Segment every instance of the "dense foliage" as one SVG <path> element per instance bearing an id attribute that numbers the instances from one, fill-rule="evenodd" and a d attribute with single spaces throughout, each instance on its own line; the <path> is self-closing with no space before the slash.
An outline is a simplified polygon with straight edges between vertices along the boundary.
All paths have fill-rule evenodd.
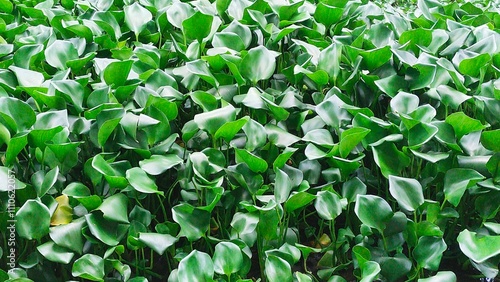
<path id="1" fill-rule="evenodd" d="M 2 239 L 0 281 L 249 281 L 260 278 L 267 281 L 450 281 L 497 277 L 500 251 L 500 14 L 495 2 L 440 2 L 432 0 L 387 3 L 358 0 L 291 1 L 285 0 L 180 0 L 0 0 L 0 226 Z M 8 228 L 15 213 L 15 232 Z M 8 202 L 15 195 L 15 210 Z M 14 175 L 17 189 L 11 190 Z"/>

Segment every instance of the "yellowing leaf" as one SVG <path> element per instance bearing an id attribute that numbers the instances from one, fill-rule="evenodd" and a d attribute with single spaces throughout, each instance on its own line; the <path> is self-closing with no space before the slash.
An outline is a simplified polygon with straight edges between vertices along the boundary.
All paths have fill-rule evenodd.
<path id="1" fill-rule="evenodd" d="M 53 215 L 52 214 L 50 225 L 53 226 L 59 225 L 66 224 L 70 223 L 72 220 L 73 212 L 72 208 L 69 204 L 69 199 L 67 195 L 62 195 L 54 199 L 57 201 L 58 205 Z"/>

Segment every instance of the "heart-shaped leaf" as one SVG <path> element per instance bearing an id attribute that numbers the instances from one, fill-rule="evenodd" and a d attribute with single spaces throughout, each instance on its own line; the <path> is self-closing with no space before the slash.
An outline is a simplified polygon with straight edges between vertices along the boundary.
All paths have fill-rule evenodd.
<path id="1" fill-rule="evenodd" d="M 240 66 L 240 71 L 243 76 L 248 79 L 251 83 L 255 85 L 258 81 L 268 79 L 272 76 L 274 72 L 276 67 L 276 63 L 275 58 L 278 54 L 269 50 L 263 46 L 259 46 L 249 50 L 247 54 L 243 59 Z"/>
<path id="2" fill-rule="evenodd" d="M 265 272 L 266 276 L 269 281 L 292 281 L 293 278 L 290 265 L 287 261 L 280 257 L 273 255 L 266 257 L 265 266 Z"/>
<path id="3" fill-rule="evenodd" d="M 243 264 L 243 256 L 240 249 L 236 244 L 229 242 L 221 242 L 216 245 L 213 257 L 214 269 L 216 273 L 220 274 L 224 274 L 229 277 L 233 273 L 237 272 L 242 268 Z"/>
<path id="4" fill-rule="evenodd" d="M 129 29 L 133 31 L 136 37 L 145 29 L 148 22 L 152 20 L 152 13 L 137 2 L 135 2 L 128 6 L 124 6 L 123 10 L 125 15 L 125 22 L 129 28 Z"/>
<path id="5" fill-rule="evenodd" d="M 336 194 L 332 192 L 328 191 L 321 191 L 317 193 L 315 203 L 314 205 L 320 217 L 326 220 L 333 220 L 342 213 L 342 207 L 340 197 Z"/>
<path id="6" fill-rule="evenodd" d="M 397 201 L 400 207 L 401 207 L 405 210 L 412 212 L 416 210 L 420 206 L 424 203 L 423 189 L 420 183 L 415 179 L 410 178 L 406 178 L 390 175 L 389 178 L 389 190 L 391 194 Z"/>
<path id="7" fill-rule="evenodd" d="M 100 257 L 96 255 L 90 254 L 85 254 L 85 255 L 76 260 L 73 264 L 72 269 L 72 276 L 79 277 L 93 281 L 102 281 L 105 274 L 104 269 L 104 260 Z"/>
<path id="8" fill-rule="evenodd" d="M 234 121 L 236 117 L 236 110 L 231 104 L 229 105 L 209 112 L 197 114 L 194 118 L 194 122 L 197 124 L 200 129 L 208 131 L 212 136 L 226 123 Z"/>
<path id="9" fill-rule="evenodd" d="M 413 256 L 417 262 L 420 267 L 434 271 L 438 269 L 442 259 L 443 253 L 446 250 L 447 246 L 442 238 L 434 237 L 424 236 L 419 239 L 417 245 L 413 251 Z"/>
<path id="10" fill-rule="evenodd" d="M 180 224 L 181 230 L 178 236 L 184 236 L 190 241 L 194 241 L 204 236 L 208 229 L 210 224 L 210 212 L 196 208 L 188 204 L 180 204 L 172 208 L 172 214 L 174 221 Z"/>
<path id="11" fill-rule="evenodd" d="M 465 255 L 477 263 L 481 263 L 492 257 L 496 256 L 500 254 L 500 250 L 498 247 L 500 244 L 500 236 L 492 236 L 477 234 L 466 229 L 461 232 L 457 238 L 460 248 Z"/>
<path id="12" fill-rule="evenodd" d="M 40 252 L 47 260 L 58 263 L 65 264 L 69 264 L 73 258 L 75 254 L 69 251 L 65 248 L 55 244 L 54 242 L 50 241 L 36 247 L 39 253 Z"/>
<path id="13" fill-rule="evenodd" d="M 142 243 L 154 250 L 154 251 L 160 255 L 164 255 L 162 254 L 171 246 L 175 244 L 178 240 L 178 238 L 174 237 L 173 236 L 169 234 L 151 233 L 139 233 L 138 240 Z"/>
<path id="14" fill-rule="evenodd" d="M 386 225 L 393 216 L 394 214 L 389 204 L 382 198 L 377 196 L 371 195 L 359 195 L 358 193 L 356 200 L 355 208 L 355 212 L 358 217 L 362 223 L 372 228 L 376 228 L 377 230 L 382 231 L 385 229 Z"/>
<path id="15" fill-rule="evenodd" d="M 212 24 L 214 20 L 214 17 L 210 15 L 204 14 L 198 11 L 196 12 L 188 18 L 182 21 L 182 29 L 186 38 L 190 40 L 196 40 L 201 43 L 205 37 L 206 38 L 210 33 L 212 28 Z"/>
<path id="16" fill-rule="evenodd" d="M 49 232 L 50 237 L 56 244 L 60 246 L 81 254 L 83 251 L 83 247 L 84 243 L 83 238 L 82 229 L 86 223 L 86 220 L 79 219 L 67 224 L 51 227 Z"/>
<path id="17" fill-rule="evenodd" d="M 214 274 L 214 265 L 209 255 L 200 251 L 194 250 L 188 255 L 179 262 L 178 273 L 178 277 L 179 281 L 189 281 L 198 282 L 211 281 Z"/>
<path id="18" fill-rule="evenodd" d="M 158 190 L 158 187 L 153 179 L 150 178 L 143 169 L 136 167 L 126 170 L 126 177 L 132 187 L 139 192 L 144 193 L 156 193 L 162 195 L 165 193 Z"/>
<path id="19" fill-rule="evenodd" d="M 458 206 L 459 203 L 467 188 L 484 179 L 484 176 L 472 169 L 459 168 L 455 168 L 447 171 L 445 175 L 444 184 L 444 191 L 447 201 L 454 205 L 454 206 Z"/>
<path id="20" fill-rule="evenodd" d="M 51 216 L 49 209 L 42 203 L 38 200 L 34 200 L 30 199 L 24 203 L 22 207 L 17 211 L 16 216 L 16 230 L 20 237 L 25 238 L 30 240 L 35 239 L 39 239 L 49 233 L 49 228 L 50 224 Z M 34 221 L 37 224 L 33 224 Z"/>
<path id="21" fill-rule="evenodd" d="M 182 163 L 184 161 L 176 155 L 172 154 L 166 155 L 154 155 L 147 159 L 139 162 L 140 167 L 146 172 L 151 175 L 159 175 L 177 165 Z"/>
<path id="22" fill-rule="evenodd" d="M 111 196 L 105 199 L 104 200 L 98 209 L 102 212 L 105 219 L 122 223 L 129 223 L 127 212 L 128 197 L 121 193 L 116 194 Z"/>

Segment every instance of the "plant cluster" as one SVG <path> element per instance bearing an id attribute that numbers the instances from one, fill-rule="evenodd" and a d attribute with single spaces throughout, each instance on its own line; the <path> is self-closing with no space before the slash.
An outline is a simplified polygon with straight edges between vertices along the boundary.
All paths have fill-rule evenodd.
<path id="1" fill-rule="evenodd" d="M 0 281 L 255 281 L 422 281 L 448 281 L 497 276 L 500 252 L 500 16 L 496 2 L 442 2 L 433 1 L 381 3 L 362 0 L 213 0 L 182 1 L 174 0 L 0 0 L 0 226 L 2 239 Z M 15 175 L 16 266 L 9 268 L 10 179 Z"/>

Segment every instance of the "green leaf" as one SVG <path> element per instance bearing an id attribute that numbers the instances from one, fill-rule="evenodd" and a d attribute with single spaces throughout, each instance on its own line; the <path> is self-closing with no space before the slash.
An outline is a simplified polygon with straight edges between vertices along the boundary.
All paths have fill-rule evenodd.
<path id="1" fill-rule="evenodd" d="M 323 158 L 329 155 L 330 152 L 320 148 L 321 147 L 316 146 L 312 144 L 308 144 L 306 147 L 305 152 L 304 152 L 308 160 L 314 160 Z"/>
<path id="2" fill-rule="evenodd" d="M 92 213 L 85 215 L 86 222 L 92 235 L 105 244 L 111 246 L 117 246 L 125 235 L 128 229 L 128 225 L 115 222 L 104 219 L 102 215 L 98 213 Z"/>
<path id="3" fill-rule="evenodd" d="M 408 93 L 404 92 L 400 92 L 390 101 L 390 105 L 393 111 L 399 114 L 408 114 L 416 110 L 419 105 L 419 97 L 413 94 Z"/>
<path id="4" fill-rule="evenodd" d="M 376 84 L 381 91 L 385 93 L 391 97 L 395 97 L 400 91 L 406 89 L 407 85 L 407 84 L 406 80 L 402 77 L 396 74 L 375 81 L 374 83 Z"/>
<path id="5" fill-rule="evenodd" d="M 207 82 L 211 85 L 217 88 L 219 86 L 219 82 L 217 80 L 211 72 L 206 62 L 202 60 L 197 60 L 189 62 L 186 65 L 187 70 L 193 74 L 198 76 L 202 79 Z"/>
<path id="6" fill-rule="evenodd" d="M 436 90 L 439 95 L 441 99 L 439 100 L 446 106 L 448 106 L 455 110 L 457 110 L 460 105 L 464 102 L 472 98 L 471 96 L 466 95 L 459 91 L 446 85 L 441 85 L 436 88 Z"/>
<path id="7" fill-rule="evenodd" d="M 43 197 L 53 186 L 56 182 L 59 174 L 59 167 L 56 167 L 43 176 L 43 181 L 40 186 L 36 185 L 35 184 L 35 189 L 38 197 Z"/>
<path id="8" fill-rule="evenodd" d="M 17 157 L 19 153 L 23 150 L 28 143 L 28 132 L 24 132 L 22 133 L 16 134 L 16 135 L 12 137 L 8 145 L 7 150 L 5 154 L 5 165 L 9 166 L 16 162 Z"/>
<path id="9" fill-rule="evenodd" d="M 314 206 L 320 217 L 324 219 L 329 221 L 333 220 L 337 217 L 342 213 L 342 206 L 340 197 L 336 194 L 332 192 L 328 191 L 321 191 L 317 193 L 315 202 Z"/>
<path id="10" fill-rule="evenodd" d="M 47 260 L 58 263 L 65 264 L 69 264 L 73 258 L 74 257 L 74 253 L 69 251 L 65 248 L 57 245 L 54 242 L 50 241 L 45 243 L 38 246 L 37 249 Z"/>
<path id="11" fill-rule="evenodd" d="M 138 2 L 134 2 L 133 4 L 128 6 L 124 6 L 123 10 L 125 15 L 125 22 L 129 29 L 135 33 L 136 37 L 145 29 L 148 22 L 152 20 L 152 14 L 148 10 L 141 6 Z"/>
<path id="12" fill-rule="evenodd" d="M 417 157 L 423 159 L 432 163 L 436 163 L 442 160 L 447 159 L 450 155 L 449 153 L 433 152 L 428 152 L 424 153 L 411 149 L 410 149 L 413 154 Z"/>
<path id="13" fill-rule="evenodd" d="M 100 257 L 96 255 L 92 254 L 85 254 L 74 262 L 72 268 L 72 276 L 79 277 L 93 281 L 102 281 L 105 275 L 104 268 L 104 260 Z"/>
<path id="14" fill-rule="evenodd" d="M 239 68 L 242 75 L 255 85 L 258 81 L 263 80 L 269 79 L 273 74 L 275 70 L 276 66 L 276 62 L 275 58 L 279 55 L 274 52 L 269 50 L 263 46 L 259 46 L 253 48 L 249 50 L 246 56 L 244 56 Z"/>
<path id="15" fill-rule="evenodd" d="M 271 255 L 266 258 L 265 263 L 265 275 L 269 281 L 293 281 L 293 278 L 290 265 L 287 261 L 275 255 Z"/>
<path id="16" fill-rule="evenodd" d="M 467 188 L 471 187 L 476 183 L 484 179 L 484 176 L 472 169 L 460 168 L 454 168 L 447 171 L 445 175 L 444 182 L 444 190 L 446 200 L 452 204 L 456 207 L 459 203 Z"/>
<path id="17" fill-rule="evenodd" d="M 409 273 L 412 267 L 412 263 L 407 257 L 402 254 L 397 254 L 393 257 L 382 257 L 379 262 L 381 269 L 381 274 L 390 281 L 397 281 Z"/>
<path id="18" fill-rule="evenodd" d="M 393 143 L 385 142 L 380 145 L 373 148 L 374 159 L 376 163 L 380 168 L 382 173 L 385 177 L 389 177 L 389 175 L 399 175 L 402 170 L 407 167 L 410 163 L 410 158 L 405 154 L 397 149 Z"/>
<path id="19" fill-rule="evenodd" d="M 126 82 L 133 65 L 133 60 L 127 60 L 125 61 L 120 61 L 112 62 L 104 69 L 103 74 L 103 78 L 107 85 L 112 86 L 110 87 L 117 88 L 126 84 Z M 140 4 L 134 3 L 135 6 L 138 6 Z"/>
<path id="20" fill-rule="evenodd" d="M 297 280 L 297 282 L 311 282 L 313 281 L 311 277 L 310 276 L 300 272 L 296 271 L 295 273 L 294 271 L 294 275 Z"/>
<path id="21" fill-rule="evenodd" d="M 314 129 L 312 130 L 307 132 L 302 139 L 304 141 L 309 142 L 326 147 L 335 145 L 331 134 L 328 130 L 324 129 Z"/>
<path id="22" fill-rule="evenodd" d="M 28 142 L 30 146 L 39 148 L 44 151 L 46 147 L 49 142 L 59 133 L 64 129 L 62 126 L 58 126 L 53 128 L 45 130 L 41 129 L 34 129 L 29 132 L 28 138 Z"/>
<path id="23" fill-rule="evenodd" d="M 176 206 L 172 208 L 172 214 L 173 220 L 179 224 L 181 228 L 181 230 L 178 236 L 185 236 L 190 242 L 195 241 L 204 236 L 208 229 L 210 224 L 210 212 L 196 208 L 188 204 L 184 203 Z"/>
<path id="24" fill-rule="evenodd" d="M 439 265 L 440 265 L 443 254 L 447 247 L 447 246 L 442 238 L 434 237 L 424 236 L 419 238 L 417 245 L 413 251 L 413 257 L 417 262 L 419 266 L 429 270 L 435 271 L 439 269 Z"/>
<path id="25" fill-rule="evenodd" d="M 152 219 L 152 215 L 150 211 L 141 207 L 137 205 L 132 209 L 132 210 L 129 215 L 130 216 L 130 220 L 134 220 L 139 222 L 145 225 L 145 226 L 149 226 L 151 223 Z"/>
<path id="26" fill-rule="evenodd" d="M 418 279 L 418 282 L 439 282 L 443 281 L 456 282 L 457 280 L 457 278 L 455 274 L 451 271 L 441 271 L 436 274 L 436 275 L 426 278 L 424 278 Z"/>
<path id="27" fill-rule="evenodd" d="M 235 148 L 235 155 L 236 163 L 243 163 L 247 164 L 249 168 L 253 171 L 257 173 L 263 173 L 267 171 L 268 167 L 268 165 L 266 161 L 244 149 L 241 149 Z"/>
<path id="28" fill-rule="evenodd" d="M 229 122 L 221 126 L 215 133 L 214 138 L 216 139 L 223 138 L 228 144 L 235 136 L 245 125 L 248 122 L 250 118 L 247 116 L 244 117 L 235 121 Z"/>
<path id="29" fill-rule="evenodd" d="M 433 37 L 433 30 L 421 28 L 415 29 L 410 29 L 404 32 L 400 35 L 399 42 L 402 45 L 408 43 L 407 48 L 413 51 L 414 54 L 419 54 L 420 52 L 419 47 L 426 47 L 430 45 L 432 41 Z"/>
<path id="30" fill-rule="evenodd" d="M 200 129 L 208 131 L 212 136 L 225 124 L 229 122 L 234 121 L 236 117 L 236 110 L 230 103 L 229 105 L 209 112 L 203 113 L 198 114 L 194 116 L 194 121 Z"/>
<path id="31" fill-rule="evenodd" d="M 26 69 L 21 68 L 14 66 L 10 66 L 9 68 L 15 75 L 17 79 L 18 85 L 21 87 L 41 87 L 44 81 L 45 81 L 44 77 L 42 73 Z"/>
<path id="32" fill-rule="evenodd" d="M 143 160 L 139 162 L 140 167 L 146 172 L 151 175 L 159 175 L 175 166 L 179 165 L 179 164 L 183 163 L 183 160 L 175 154 L 168 154 L 166 155 L 152 155 L 149 159 Z"/>
<path id="33" fill-rule="evenodd" d="M 9 14 L 12 12 L 13 8 L 13 3 L 7 0 L 1 0 L 0 3 L 0 9 L 1 11 L 6 13 Z"/>
<path id="34" fill-rule="evenodd" d="M 367 186 L 357 177 L 355 177 L 343 183 L 342 188 L 342 197 L 347 199 L 349 204 L 350 203 L 355 202 L 358 194 L 364 195 L 367 191 Z"/>
<path id="35" fill-rule="evenodd" d="M 476 56 L 470 58 L 466 58 L 460 61 L 458 69 L 462 74 L 469 75 L 473 77 L 479 77 L 480 73 L 480 70 L 486 66 L 490 61 L 491 63 L 491 55 L 487 53 L 483 54 L 479 54 Z"/>
<path id="36" fill-rule="evenodd" d="M 335 128 L 338 128 L 347 123 L 351 121 L 352 117 L 349 113 L 344 107 L 346 105 L 337 95 L 333 95 L 329 98 L 324 100 L 319 104 L 317 105 L 316 110 L 317 113 L 325 123 Z"/>
<path id="37" fill-rule="evenodd" d="M 370 130 L 365 128 L 359 127 L 353 127 L 342 132 L 340 140 L 339 145 L 340 156 L 345 159 L 349 154 L 364 138 L 364 137 L 370 133 Z"/>
<path id="38" fill-rule="evenodd" d="M 245 49 L 245 44 L 240 36 L 241 35 L 235 34 L 237 33 L 223 31 L 215 34 L 212 43 L 214 47 L 225 47 L 239 52 Z"/>
<path id="39" fill-rule="evenodd" d="M 317 3 L 316 9 L 314 13 L 314 17 L 317 22 L 323 24 L 328 28 L 332 25 L 336 23 L 342 18 L 345 9 L 337 7 L 331 6 L 330 6 L 322 2 L 321 1 L 318 5 Z"/>
<path id="40" fill-rule="evenodd" d="M 258 214 L 254 213 L 246 213 L 236 212 L 233 216 L 232 220 L 230 224 L 239 235 L 251 233 L 255 232 L 255 230 L 259 221 L 259 217 Z"/>
<path id="41" fill-rule="evenodd" d="M 424 203 L 423 189 L 420 183 L 415 179 L 410 178 L 406 178 L 390 175 L 389 178 L 389 190 L 391 194 L 397 201 L 400 207 L 408 211 L 413 212 Z"/>
<path id="42" fill-rule="evenodd" d="M 161 195 L 165 195 L 163 191 L 159 191 L 157 186 L 154 180 L 149 177 L 144 170 L 138 167 L 134 167 L 126 171 L 126 177 L 130 184 L 136 191 L 147 194 L 152 193 L 156 193 Z"/>
<path id="43" fill-rule="evenodd" d="M 300 141 L 300 138 L 288 132 L 277 126 L 270 124 L 266 124 L 265 129 L 268 136 L 269 141 L 279 147 L 283 147 L 284 148 L 288 147 L 297 142 Z"/>
<path id="44" fill-rule="evenodd" d="M 243 266 L 243 256 L 240 249 L 236 244 L 229 242 L 219 242 L 215 247 L 215 251 L 213 257 L 214 269 L 216 273 L 220 274 L 224 274 L 229 277 L 233 273 L 238 272 Z"/>
<path id="45" fill-rule="evenodd" d="M 50 238 L 58 245 L 73 251 L 82 255 L 84 243 L 83 239 L 82 229 L 87 221 L 79 219 L 67 224 L 60 225 L 50 228 Z"/>
<path id="46" fill-rule="evenodd" d="M 309 193 L 303 191 L 291 195 L 287 201 L 286 201 L 284 206 L 286 211 L 288 212 L 292 212 L 306 206 L 314 200 L 317 197 Z"/>
<path id="47" fill-rule="evenodd" d="M 472 132 L 481 130 L 486 127 L 479 120 L 471 118 L 462 112 L 456 112 L 446 117 L 445 121 L 453 127 L 458 141 L 463 137 L 463 136 Z"/>
<path id="48" fill-rule="evenodd" d="M 13 173 L 9 168 L 2 166 L 0 166 L 0 192 L 5 192 L 12 191 L 13 187 L 15 189 L 23 189 L 27 186 L 26 185 L 18 180 Z"/>
<path id="49" fill-rule="evenodd" d="M 214 273 L 214 265 L 209 255 L 199 251 L 195 250 L 185 257 L 179 262 L 178 271 L 178 281 L 188 281 L 199 282 L 212 281 Z"/>
<path id="50" fill-rule="evenodd" d="M 122 193 L 118 193 L 105 199 L 102 203 L 98 208 L 102 212 L 105 219 L 121 223 L 129 223 L 127 212 L 128 197 Z"/>
<path id="51" fill-rule="evenodd" d="M 335 81 L 341 72 L 341 68 L 340 66 L 342 50 L 343 49 L 342 44 L 334 43 L 329 46 L 321 51 L 319 56 L 318 63 L 318 69 L 326 71 L 330 77 Z M 318 6 L 322 5 L 322 2 Z"/>
<path id="52" fill-rule="evenodd" d="M 7 97 L 0 97 L 0 115 L 6 123 L 5 125 L 15 132 L 20 132 L 29 129 L 36 121 L 36 117 L 35 113 L 31 107 L 25 102 L 21 100 L 15 98 Z"/>
<path id="53" fill-rule="evenodd" d="M 85 94 L 84 92 L 84 88 L 81 84 L 76 81 L 70 80 L 64 81 L 57 81 L 51 82 L 51 85 L 55 87 L 55 88 L 66 101 L 66 102 L 71 104 L 79 113 L 83 111 L 82 107 Z"/>
<path id="54" fill-rule="evenodd" d="M 360 282 L 368 282 L 375 281 L 377 277 L 381 270 L 380 266 L 377 262 L 373 261 L 367 261 L 361 268 L 361 274 L 362 280 L 361 278 Z"/>
<path id="55" fill-rule="evenodd" d="M 500 137 L 500 129 L 496 129 L 498 130 L 484 131 L 482 132 L 481 137 L 481 144 L 487 149 L 491 150 L 495 152 L 500 152 L 500 141 L 499 143 Z"/>
<path id="56" fill-rule="evenodd" d="M 290 178 L 287 173 L 286 173 L 280 169 L 277 169 L 276 172 L 274 191 L 275 198 L 277 203 L 284 203 L 288 198 L 293 187 L 292 182 Z"/>
<path id="57" fill-rule="evenodd" d="M 30 199 L 25 202 L 21 208 L 17 211 L 16 216 L 16 230 L 20 237 L 30 240 L 36 239 L 40 239 L 49 233 L 49 229 L 51 216 L 49 209 L 42 203 L 38 200 L 34 200 Z M 36 222 L 36 224 L 32 223 Z"/>
<path id="58" fill-rule="evenodd" d="M 123 174 L 124 170 L 129 168 L 130 164 L 127 162 L 118 162 L 110 164 L 103 158 L 101 154 L 95 156 L 92 160 L 91 164 L 93 168 L 103 175 L 112 187 L 118 187 L 125 188 L 128 184 L 127 180 Z"/>
<path id="59" fill-rule="evenodd" d="M 378 196 L 372 195 L 359 195 L 358 193 L 356 200 L 355 208 L 355 212 L 358 217 L 362 223 L 372 228 L 375 228 L 381 232 L 385 229 L 386 225 L 390 220 L 394 214 L 391 208 L 387 202 L 382 198 Z"/>
<path id="60" fill-rule="evenodd" d="M 78 52 L 75 47 L 71 42 L 62 40 L 56 40 L 46 48 L 44 52 L 45 54 L 45 58 L 48 64 L 52 66 L 61 70 L 69 68 L 66 63 L 69 61 L 78 59 Z"/>
<path id="61" fill-rule="evenodd" d="M 151 248 L 153 250 L 160 255 L 163 255 L 164 253 L 169 247 L 174 245 L 178 240 L 178 238 L 174 237 L 173 236 L 169 234 L 151 233 L 139 233 L 138 238 L 139 242 L 140 242 Z"/>
<path id="62" fill-rule="evenodd" d="M 194 102 L 200 106 L 205 111 L 203 112 L 208 112 L 214 110 L 218 108 L 218 102 L 215 96 L 209 93 L 202 91 L 196 91 L 192 93 L 191 92 L 190 96 L 193 101 Z"/>
<path id="63" fill-rule="evenodd" d="M 477 263 L 482 263 L 491 258 L 500 254 L 500 235 L 491 236 L 478 234 L 465 229 L 458 235 L 457 239 L 460 248 L 463 253 L 472 260 Z"/>
<path id="64" fill-rule="evenodd" d="M 370 50 L 361 50 L 359 53 L 363 59 L 362 63 L 365 65 L 368 70 L 372 71 L 380 67 L 385 64 L 391 59 L 392 55 L 391 48 L 388 46 Z"/>
<path id="65" fill-rule="evenodd" d="M 210 15 L 206 15 L 198 11 L 192 15 L 188 18 L 182 21 L 182 28 L 185 38 L 191 40 L 197 40 L 198 42 L 202 42 L 204 38 L 205 38 L 210 34 L 214 17 Z"/>

